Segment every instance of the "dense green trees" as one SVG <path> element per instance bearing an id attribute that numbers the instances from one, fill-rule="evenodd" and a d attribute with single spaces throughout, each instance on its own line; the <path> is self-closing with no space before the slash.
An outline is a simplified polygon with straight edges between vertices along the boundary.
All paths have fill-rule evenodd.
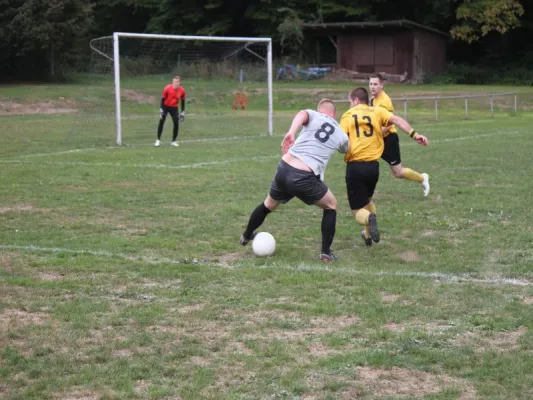
<path id="1" fill-rule="evenodd" d="M 277 54 L 289 54 L 297 49 L 304 39 L 299 22 L 375 21 L 397 19 L 408 19 L 451 33 L 451 56 L 457 60 L 478 60 L 485 56 L 507 62 L 533 58 L 533 44 L 529 39 L 533 34 L 533 6 L 524 0 L 357 0 L 306 0 L 200 0 L 0 0 L 0 73 L 3 80 L 51 77 L 59 77 L 69 67 L 80 68 L 88 53 L 88 40 L 92 37 L 108 35 L 115 31 L 210 35 L 253 36 L 270 36 L 274 38 Z"/>

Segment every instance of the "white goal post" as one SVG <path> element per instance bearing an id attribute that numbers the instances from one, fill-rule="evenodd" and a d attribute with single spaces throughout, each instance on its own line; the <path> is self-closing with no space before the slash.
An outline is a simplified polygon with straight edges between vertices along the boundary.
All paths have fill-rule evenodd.
<path id="1" fill-rule="evenodd" d="M 121 94 L 120 89 L 121 85 L 120 70 L 120 38 L 139 39 L 166 40 L 197 41 L 222 42 L 233 42 L 245 44 L 249 43 L 261 43 L 267 46 L 266 58 L 267 76 L 268 114 L 268 134 L 273 136 L 273 103 L 272 84 L 272 38 L 235 37 L 199 36 L 177 35 L 155 34 L 147 34 L 120 32 L 113 32 L 113 59 L 115 94 L 116 139 L 118 145 L 122 145 L 122 125 L 121 102 Z M 108 58 L 110 57 L 100 52 L 99 53 Z M 256 54 L 254 55 L 262 59 L 264 58 Z M 253 51 L 250 51 L 253 55 Z"/>

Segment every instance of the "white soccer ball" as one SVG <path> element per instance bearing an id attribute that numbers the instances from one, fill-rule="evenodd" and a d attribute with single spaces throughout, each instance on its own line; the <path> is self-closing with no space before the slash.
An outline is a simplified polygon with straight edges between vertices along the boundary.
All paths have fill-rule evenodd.
<path id="1" fill-rule="evenodd" d="M 261 257 L 270 256 L 274 254 L 276 246 L 276 242 L 274 237 L 270 233 L 266 232 L 260 232 L 254 237 L 252 244 L 252 248 L 255 255 Z"/>

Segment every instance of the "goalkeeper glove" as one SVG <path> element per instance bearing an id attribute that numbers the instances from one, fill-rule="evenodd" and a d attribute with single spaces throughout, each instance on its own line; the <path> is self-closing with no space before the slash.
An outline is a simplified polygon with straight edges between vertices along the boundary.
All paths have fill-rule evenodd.
<path id="1" fill-rule="evenodd" d="M 179 122 L 183 122 L 185 118 L 185 111 L 182 111 L 180 114 L 179 120 L 181 121 Z"/>
<path id="2" fill-rule="evenodd" d="M 164 112 L 163 108 L 160 108 L 159 112 L 160 110 L 160 117 L 163 118 Z"/>

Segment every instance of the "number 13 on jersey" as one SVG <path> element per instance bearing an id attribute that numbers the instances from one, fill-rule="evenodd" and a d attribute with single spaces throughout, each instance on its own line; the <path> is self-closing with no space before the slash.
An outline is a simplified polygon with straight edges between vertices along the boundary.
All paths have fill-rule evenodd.
<path id="1" fill-rule="evenodd" d="M 358 116 L 357 114 L 353 114 L 352 116 L 354 120 L 356 135 L 359 139 L 361 133 L 366 137 L 372 137 L 374 133 L 374 128 L 370 117 L 365 115 L 363 116 Z"/>

